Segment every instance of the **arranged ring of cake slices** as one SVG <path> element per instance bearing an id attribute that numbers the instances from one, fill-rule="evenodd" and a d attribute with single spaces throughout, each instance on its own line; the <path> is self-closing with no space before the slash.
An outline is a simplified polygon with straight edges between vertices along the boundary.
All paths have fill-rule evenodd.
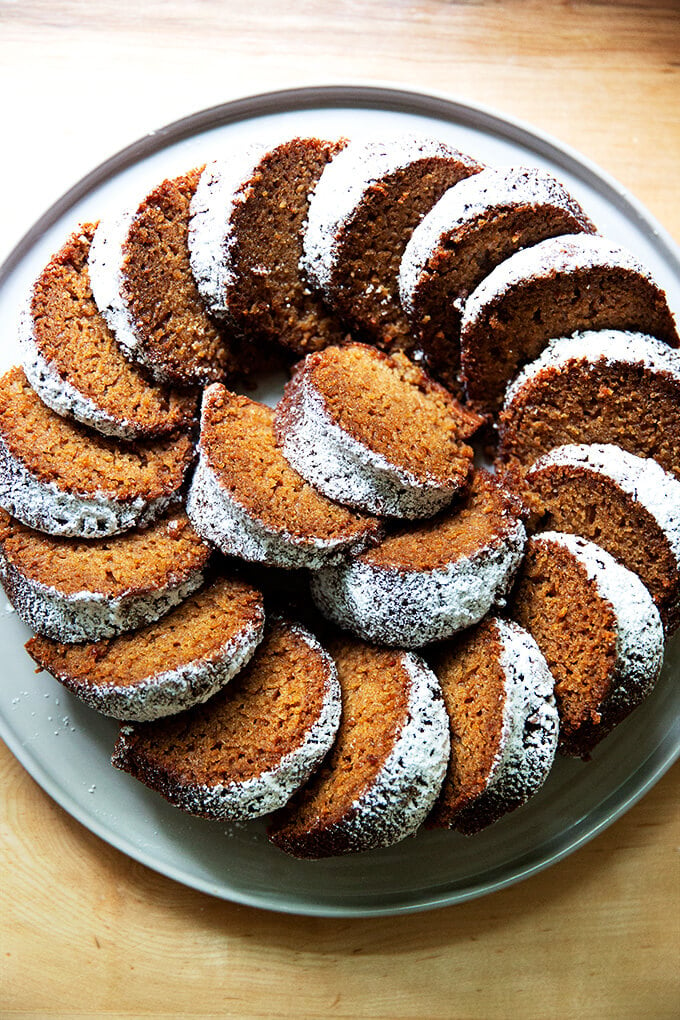
<path id="1" fill-rule="evenodd" d="M 482 619 L 491 607 L 505 596 L 521 560 L 527 534 L 519 517 L 520 506 L 487 471 L 476 471 L 468 495 L 459 503 L 438 516 L 423 523 L 402 527 L 387 536 L 380 544 L 356 557 L 318 571 L 311 578 L 311 592 L 318 607 L 328 619 L 366 640 L 404 648 L 418 647 L 450 636 Z"/>
<path id="2" fill-rule="evenodd" d="M 22 369 L 14 367 L 0 378 L 0 506 L 27 526 L 58 536 L 101 538 L 150 523 L 181 498 L 181 489 L 194 457 L 193 445 L 189 436 L 183 434 L 134 444 L 122 444 L 56 414 L 45 406 L 30 386 Z"/>
<path id="3" fill-rule="evenodd" d="M 450 723 L 451 755 L 440 795 L 427 821 L 428 827 L 453 828 L 470 836 L 528 801 L 543 784 L 552 766 L 558 743 L 559 721 L 554 695 L 554 679 L 542 654 L 532 636 L 512 621 L 490 617 L 454 641 L 440 647 L 435 655 L 434 670 L 440 682 Z"/>
<path id="4" fill-rule="evenodd" d="M 63 643 L 99 641 L 157 620 L 202 585 L 211 550 L 197 535 L 183 511 L 176 510 L 145 529 L 131 531 L 111 539 L 85 540 L 53 537 L 26 527 L 0 510 L 0 579 L 11 602 L 21 619 L 38 634 Z"/>
<path id="5" fill-rule="evenodd" d="M 136 721 L 152 720 L 182 712 L 211 698 L 247 664 L 262 638 L 264 629 L 264 612 L 261 592 L 237 578 L 219 577 L 201 590 L 190 595 L 161 619 L 132 632 L 122 634 L 109 640 L 82 644 L 63 644 L 38 636 L 31 638 L 25 647 L 32 658 L 69 690 L 98 712 L 118 719 Z"/>
<path id="6" fill-rule="evenodd" d="M 426 664 L 412 653 L 375 648 L 359 642 L 337 638 L 328 647 L 336 662 L 342 695 L 342 714 L 336 741 L 319 770 L 273 821 L 268 831 L 270 840 L 281 849 L 299 858 L 321 858 L 389 846 L 414 833 L 432 807 L 444 777 L 449 751 L 448 724 L 438 680 Z"/>
<path id="7" fill-rule="evenodd" d="M 302 228 L 308 212 L 309 196 L 329 160 L 343 147 L 344 142 L 330 142 L 312 138 L 293 138 L 268 150 L 259 144 L 231 151 L 228 156 L 209 165 L 203 173 L 191 205 L 189 240 L 192 269 L 199 289 L 210 310 L 248 338 L 277 343 L 301 354 L 342 341 L 344 330 L 317 295 L 311 291 L 298 266 L 302 252 Z"/>
<path id="8" fill-rule="evenodd" d="M 525 468 L 555 447 L 571 444 L 595 443 L 614 444 L 638 456 L 654 459 L 667 471 L 680 478 L 680 353 L 661 341 L 639 333 L 606 330 L 586 333 L 553 340 L 537 360 L 528 365 L 508 388 L 503 409 L 499 417 L 499 450 L 503 462 Z"/>
<path id="9" fill-rule="evenodd" d="M 378 538 L 382 531 L 379 520 L 353 512 L 325 498 L 292 469 L 276 444 L 274 432 L 274 412 L 269 407 L 230 392 L 220 384 L 214 384 L 205 391 L 202 405 L 199 459 L 187 500 L 187 510 L 198 532 L 219 547 L 224 554 L 284 568 L 317 568 L 352 551 L 360 551 Z"/>
<path id="10" fill-rule="evenodd" d="M 195 422 L 198 400 L 195 394 L 178 392 L 151 382 L 138 367 L 127 361 L 92 298 L 87 259 L 96 225 L 84 224 L 69 239 L 43 270 L 34 285 L 21 324 L 19 337 L 24 369 L 29 382 L 44 403 L 59 414 L 74 418 L 104 434 L 131 440 L 165 434 L 190 427 Z"/>
<path id="11" fill-rule="evenodd" d="M 579 234 L 548 239 L 514 254 L 496 267 L 467 298 L 461 324 L 461 366 L 466 395 L 475 406 L 487 411 L 496 411 L 500 406 L 506 386 L 524 364 L 535 359 L 551 339 L 586 330 L 615 329 L 649 334 L 677 348 L 679 342 L 674 320 L 663 292 L 649 272 L 629 251 L 598 236 Z"/>
<path id="12" fill-rule="evenodd" d="M 613 445 L 594 444 L 561 446 L 539 459 L 526 474 L 526 484 L 539 501 L 544 512 L 540 529 L 574 533 L 595 541 L 641 578 L 654 599 L 669 634 L 680 624 L 680 481 L 666 472 L 653 460 L 640 458 Z"/>
<path id="13" fill-rule="evenodd" d="M 599 546 L 580 537 L 551 531 L 531 538 L 509 607 L 510 615 L 533 635 L 555 679 L 555 692 L 560 718 L 560 750 L 567 755 L 585 756 L 652 691 L 663 662 L 664 638 L 661 617 L 649 593 L 638 577 Z"/>
<path id="14" fill-rule="evenodd" d="M 181 809 L 202 817 L 243 821 L 266 814 L 284 805 L 320 763 L 333 742 L 340 720 L 340 693 L 335 664 L 309 630 L 279 618 L 267 626 L 264 639 L 247 668 L 210 701 L 179 716 L 140 725 L 123 727 L 113 753 L 112 765 L 131 774 Z"/>
<path id="15" fill-rule="evenodd" d="M 348 324 L 372 341 L 385 345 L 410 348 L 412 344 L 410 328 L 399 301 L 398 278 L 401 257 L 413 231 L 422 217 L 451 186 L 483 168 L 474 159 L 433 138 L 400 137 L 386 140 L 351 141 L 335 156 L 324 170 L 312 195 L 303 242 L 302 266 L 313 283 Z"/>
<path id="16" fill-rule="evenodd" d="M 158 381 L 190 386 L 221 380 L 239 370 L 238 354 L 233 340 L 209 315 L 200 296 L 191 271 L 188 241 L 190 207 L 202 170 L 197 168 L 184 175 L 163 182 L 148 194 L 140 204 L 115 218 L 100 222 L 93 239 L 89 255 L 90 282 L 96 303 L 119 344 L 128 356 L 148 369 Z"/>
<path id="17" fill-rule="evenodd" d="M 299 366 L 276 409 L 275 426 L 282 452 L 295 471 L 329 498 L 371 513 L 412 519 L 431 516 L 449 504 L 457 492 L 466 486 L 471 471 L 473 451 L 466 442 L 483 420 L 462 407 L 442 386 L 436 384 L 400 352 L 390 356 L 359 343 L 329 348 L 308 356 Z"/>
<path id="18" fill-rule="evenodd" d="M 580 206 L 551 174 L 536 168 L 501 167 L 485 169 L 450 188 L 416 227 L 402 257 L 399 275 L 399 291 L 402 306 L 408 316 L 418 347 L 423 351 L 429 368 L 448 385 L 456 389 L 460 360 L 460 321 L 465 299 L 497 265 L 515 252 L 558 234 L 594 233 L 594 228 Z"/>

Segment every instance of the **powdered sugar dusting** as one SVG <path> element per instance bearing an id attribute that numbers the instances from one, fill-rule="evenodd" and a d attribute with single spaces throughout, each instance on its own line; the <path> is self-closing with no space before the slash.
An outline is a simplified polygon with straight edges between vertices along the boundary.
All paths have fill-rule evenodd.
<path id="1" fill-rule="evenodd" d="M 484 169 L 479 173 L 460 181 L 446 192 L 415 229 L 402 258 L 399 279 L 399 289 L 402 305 L 408 314 L 413 314 L 413 298 L 421 276 L 427 267 L 428 262 L 449 236 L 481 219 L 485 226 L 502 212 L 512 208 L 526 207 L 526 216 L 550 207 L 567 212 L 587 230 L 592 228 L 584 212 L 559 181 L 550 174 L 537 168 L 498 167 Z"/>
<path id="2" fill-rule="evenodd" d="M 680 571 L 680 481 L 666 471 L 654 460 L 639 457 L 611 444 L 569 444 L 556 448 L 538 459 L 527 474 L 529 483 L 534 474 L 555 466 L 574 467 L 605 476 L 648 511 L 664 534 Z"/>
<path id="3" fill-rule="evenodd" d="M 526 537 L 524 526 L 519 520 L 509 520 L 504 535 L 468 556 L 460 557 L 442 568 L 428 571 L 375 564 L 366 556 L 320 570 L 311 578 L 311 593 L 318 607 L 327 618 L 367 640 L 402 647 L 417 647 L 450 637 L 456 632 L 477 622 L 505 596 L 522 558 Z"/>
<path id="4" fill-rule="evenodd" d="M 650 373 L 670 376 L 680 385 L 680 352 L 658 339 L 638 332 L 613 330 L 575 332 L 572 336 L 553 339 L 537 359 L 526 367 L 508 387 L 505 398 L 504 410 L 508 409 L 524 387 L 544 371 L 560 371 L 580 361 L 593 365 L 603 363 L 609 366 L 620 364 L 639 365 Z"/>
<path id="5" fill-rule="evenodd" d="M 307 223 L 304 233 L 301 267 L 313 283 L 330 298 L 329 288 L 338 262 L 338 236 L 349 224 L 369 188 L 397 172 L 407 168 L 417 161 L 430 158 L 455 159 L 472 168 L 478 165 L 473 159 L 435 139 L 404 135 L 378 141 L 352 141 L 327 164 L 311 196 Z"/>

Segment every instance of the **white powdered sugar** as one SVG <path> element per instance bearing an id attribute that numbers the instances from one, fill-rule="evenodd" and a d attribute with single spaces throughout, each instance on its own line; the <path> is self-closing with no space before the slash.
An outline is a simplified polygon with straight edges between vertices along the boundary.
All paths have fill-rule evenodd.
<path id="1" fill-rule="evenodd" d="M 543 372 L 560 372 L 580 362 L 593 366 L 602 363 L 611 366 L 623 364 L 638 366 L 653 374 L 669 376 L 680 385 L 680 352 L 659 339 L 638 332 L 615 330 L 594 330 L 575 333 L 571 336 L 553 339 L 537 359 L 525 367 L 521 373 L 508 386 L 505 397 L 504 410 L 508 409 L 524 388 Z"/>
<path id="2" fill-rule="evenodd" d="M 609 479 L 625 493 L 649 512 L 663 533 L 680 571 L 680 481 L 666 471 L 654 460 L 639 457 L 612 444 L 569 444 L 554 449 L 537 460 L 526 475 L 528 483 L 537 473 L 556 467 L 578 468 Z"/>
<path id="3" fill-rule="evenodd" d="M 283 454 L 291 466 L 308 482 L 329 498 L 372 514 L 412 519 L 432 516 L 449 504 L 462 482 L 432 477 L 426 474 L 418 478 L 409 470 L 393 463 L 352 436 L 333 420 L 320 393 L 312 384 L 303 369 L 287 388 L 286 394 L 276 409 L 277 432 Z"/>
<path id="4" fill-rule="evenodd" d="M 611 688 L 606 697 L 608 707 L 615 708 L 633 707 L 651 691 L 661 670 L 664 650 L 664 632 L 659 612 L 647 589 L 637 575 L 621 564 L 599 546 L 576 535 L 554 532 L 544 532 L 533 537 L 532 542 L 539 545 L 556 544 L 567 548 L 585 569 L 589 578 L 595 583 L 599 594 L 612 608 L 616 622 L 616 643 L 617 659 L 614 667 Z"/>
<path id="5" fill-rule="evenodd" d="M 227 157 L 206 165 L 191 203 L 188 239 L 191 267 L 198 290 L 210 311 L 217 317 L 226 318 L 234 326 L 229 313 L 228 290 L 237 282 L 231 256 L 238 241 L 233 230 L 232 217 L 235 210 L 246 201 L 252 189 L 249 185 L 268 149 L 262 144 L 256 143 L 241 149 L 236 147 Z"/>
<path id="6" fill-rule="evenodd" d="M 45 533 L 62 537 L 102 538 L 151 523 L 173 503 L 180 500 L 180 491 L 149 499 L 139 496 L 126 500 L 119 500 L 108 494 L 97 492 L 88 493 L 70 492 L 60 489 L 55 481 L 44 482 L 30 472 L 23 462 L 14 456 L 0 435 L 0 506 L 22 523 Z"/>
<path id="7" fill-rule="evenodd" d="M 362 549 L 373 532 L 368 529 L 366 534 L 355 534 L 331 538 L 291 533 L 283 527 L 276 529 L 259 519 L 226 488 L 210 465 L 203 450 L 193 477 L 187 500 L 187 513 L 199 535 L 216 545 L 225 555 L 238 557 L 245 560 L 290 569 L 303 568 L 316 569 L 339 558 L 351 550 Z"/>
<path id="8" fill-rule="evenodd" d="M 212 785 L 195 783 L 172 784 L 164 791 L 170 800 L 185 811 L 204 817 L 237 821 L 245 821 L 271 812 L 283 806 L 297 789 L 306 782 L 325 756 L 335 739 L 341 716 L 341 696 L 335 663 L 313 635 L 302 626 L 287 624 L 288 628 L 317 653 L 324 676 L 323 700 L 319 714 L 304 735 L 300 744 L 282 756 L 275 766 L 243 781 Z M 133 729 L 123 728 L 113 760 L 114 765 L 125 768 L 126 739 L 134 733 Z"/>
<path id="9" fill-rule="evenodd" d="M 522 558 L 526 537 L 524 526 L 519 520 L 509 520 L 504 535 L 468 556 L 461 557 L 442 568 L 431 570 L 410 569 L 406 566 L 385 566 L 371 562 L 370 555 L 318 571 L 311 579 L 312 596 L 321 612 L 335 623 L 369 641 L 403 647 L 417 647 L 450 637 L 456 632 L 477 622 L 505 596 Z"/>
<path id="10" fill-rule="evenodd" d="M 342 231 L 350 224 L 368 189 L 399 171 L 404 170 L 421 160 L 436 158 L 456 160 L 473 170 L 478 164 L 471 158 L 435 139 L 405 135 L 377 141 L 352 141 L 327 164 L 311 196 L 307 222 L 303 237 L 303 253 L 300 266 L 312 282 L 330 298 L 329 288 L 338 263 L 339 253 L 337 241 Z"/>
<path id="11" fill-rule="evenodd" d="M 515 253 L 495 268 L 472 293 L 465 303 L 460 332 L 464 336 L 487 309 L 515 287 L 522 286 L 535 281 L 597 268 L 620 270 L 643 278 L 656 290 L 656 285 L 651 274 L 631 252 L 597 235 L 577 234 L 551 238 Z"/>
<path id="12" fill-rule="evenodd" d="M 88 266 L 91 290 L 96 304 L 118 344 L 129 357 L 147 367 L 158 381 L 168 381 L 152 360 L 146 354 L 143 338 L 125 296 L 125 279 L 123 269 L 127 253 L 126 248 L 129 233 L 138 214 L 139 203 L 132 208 L 115 217 L 100 222 L 95 232 L 88 255 Z"/>
<path id="13" fill-rule="evenodd" d="M 322 832 L 324 844 L 332 847 L 336 839 L 343 852 L 358 852 L 390 846 L 415 833 L 429 813 L 439 793 L 447 769 L 450 750 L 449 723 L 439 683 L 435 675 L 422 659 L 409 652 L 399 655 L 399 663 L 408 675 L 410 685 L 406 719 L 385 762 L 365 790 L 344 813 L 343 819 Z"/>
<path id="14" fill-rule="evenodd" d="M 147 721 L 176 714 L 206 701 L 216 693 L 244 667 L 252 657 L 264 634 L 264 613 L 261 609 L 255 617 L 244 624 L 239 631 L 207 656 L 189 661 L 173 669 L 155 673 L 131 684 L 93 684 L 69 677 L 57 675 L 57 679 L 92 708 L 105 715 L 128 721 Z"/>
<path id="15" fill-rule="evenodd" d="M 502 647 L 500 662 L 503 671 L 505 695 L 501 736 L 499 750 L 490 771 L 485 794 L 501 804 L 505 802 L 514 807 L 524 802 L 538 790 L 545 780 L 552 766 L 558 745 L 559 719 L 554 694 L 554 679 L 540 650 L 532 636 L 514 622 L 497 618 L 493 619 Z"/>
<path id="16" fill-rule="evenodd" d="M 169 582 L 161 589 L 142 593 L 127 592 L 115 597 L 87 590 L 69 593 L 29 577 L 8 559 L 0 546 L 0 579 L 18 614 L 25 624 L 39 634 L 61 643 L 92 642 L 110 638 L 125 631 L 132 630 L 157 620 L 179 604 L 203 584 L 204 572 L 200 568 L 178 582 Z"/>
<path id="17" fill-rule="evenodd" d="M 104 435 L 133 440 L 144 434 L 146 430 L 134 422 L 109 413 L 80 391 L 68 380 L 64 378 L 58 366 L 43 355 L 35 340 L 32 316 L 27 308 L 21 317 L 19 333 L 19 342 L 22 353 L 22 365 L 30 385 L 46 405 L 61 416 L 72 418 Z"/>
<path id="18" fill-rule="evenodd" d="M 568 213 L 586 229 L 591 227 L 583 211 L 560 182 L 550 174 L 537 168 L 498 167 L 486 169 L 459 182 L 446 192 L 415 229 L 402 257 L 399 279 L 400 302 L 408 314 L 414 314 L 413 299 L 421 277 L 433 255 L 441 248 L 447 238 L 463 228 L 470 227 L 481 232 L 500 214 L 515 208 L 526 207 L 526 214 L 542 213 L 547 206 Z"/>

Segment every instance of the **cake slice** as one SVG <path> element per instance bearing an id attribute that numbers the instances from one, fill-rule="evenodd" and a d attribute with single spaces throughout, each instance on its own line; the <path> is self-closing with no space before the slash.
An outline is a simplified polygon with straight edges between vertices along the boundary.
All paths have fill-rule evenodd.
<path id="1" fill-rule="evenodd" d="M 339 638 L 327 645 L 336 662 L 342 695 L 342 715 L 336 742 L 315 776 L 273 821 L 268 834 L 275 846 L 299 858 L 321 858 L 389 846 L 414 833 L 431 808 L 438 793 L 445 772 L 449 749 L 448 726 L 440 689 L 435 676 L 422 660 L 410 653 L 375 648 L 356 641 Z"/>
<path id="2" fill-rule="evenodd" d="M 680 622 L 680 481 L 667 473 L 653 460 L 643 459 L 612 445 L 593 444 L 560 446 L 538 460 L 526 474 L 526 485 L 543 510 L 539 530 L 556 530 L 577 534 L 596 542 L 642 579 L 656 603 L 668 632 L 673 632 Z"/>
<path id="3" fill-rule="evenodd" d="M 679 343 L 675 323 L 664 293 L 647 270 L 629 251 L 598 236 L 579 234 L 549 239 L 515 253 L 495 268 L 466 300 L 461 326 L 461 358 L 463 379 L 468 399 L 483 411 L 495 411 L 500 407 L 506 386 L 523 366 L 537 357 L 551 339 L 587 330 L 615 329 L 649 334 L 676 348 Z"/>
<path id="4" fill-rule="evenodd" d="M 284 568 L 316 568 L 353 551 L 360 551 L 379 536 L 381 529 L 378 520 L 354 512 L 325 498 L 291 468 L 276 444 L 274 432 L 274 413 L 269 407 L 230 392 L 221 384 L 213 384 L 204 394 L 201 420 L 200 457 L 188 497 L 188 512 L 198 532 L 219 547 L 224 554 Z"/>
<path id="5" fill-rule="evenodd" d="M 93 239 L 89 255 L 89 269 L 92 289 L 97 305 L 124 352 L 151 372 L 156 380 L 186 386 L 195 386 L 223 379 L 236 373 L 239 368 L 238 349 L 234 339 L 208 314 L 196 286 L 191 270 L 187 236 L 191 203 L 203 168 L 199 167 L 173 179 L 165 180 L 150 192 L 143 201 L 117 218 L 100 222 Z"/>
<path id="6" fill-rule="evenodd" d="M 196 394 L 176 391 L 152 382 L 140 369 L 125 358 L 92 298 L 87 260 L 96 225 L 84 224 L 69 239 L 43 270 L 34 285 L 21 323 L 20 338 L 24 370 L 32 387 L 51 409 L 91 427 L 104 434 L 132 440 L 162 435 L 194 425 L 198 403 Z"/>
<path id="7" fill-rule="evenodd" d="M 302 226 L 308 213 L 309 195 L 328 162 L 345 144 L 312 138 L 294 138 L 268 149 L 259 144 L 232 151 L 228 156 L 209 165 L 203 173 L 191 205 L 189 240 L 192 268 L 198 287 L 212 313 L 226 320 L 230 326 L 251 340 L 279 343 L 297 353 L 303 354 L 343 340 L 344 331 L 336 318 L 309 287 L 298 265 L 302 251 Z"/>
<path id="8" fill-rule="evenodd" d="M 520 516 L 521 505 L 486 471 L 475 471 L 469 493 L 437 517 L 393 530 L 379 545 L 338 564 L 325 567 L 311 576 L 311 592 L 318 607 L 328 619 L 368 641 L 407 648 L 449 638 L 456 632 L 479 621 L 506 594 L 522 556 L 526 535 Z"/>
<path id="9" fill-rule="evenodd" d="M 353 140 L 327 165 L 311 197 L 303 244 L 302 266 L 329 303 L 358 334 L 368 340 L 395 349 L 412 347 L 411 329 L 399 302 L 398 279 L 401 257 L 415 227 L 448 188 L 482 169 L 479 163 L 442 142 L 430 138 L 405 136 L 379 140 Z"/>
<path id="10" fill-rule="evenodd" d="M 462 407 L 451 395 L 399 352 L 392 356 L 358 343 L 310 354 L 300 365 L 276 409 L 276 429 L 282 452 L 296 472 L 330 498 L 370 513 L 411 519 L 432 516 L 450 503 L 455 495 L 466 487 L 471 472 L 473 452 L 466 442 L 483 420 Z"/>
<path id="11" fill-rule="evenodd" d="M 553 340 L 537 360 L 528 365 L 508 388 L 503 409 L 499 417 L 499 448 L 503 463 L 524 469 L 555 447 L 571 444 L 595 443 L 616 445 L 639 457 L 655 459 L 665 471 L 680 478 L 680 353 L 663 342 L 642 334 L 610 330 L 603 330 Z"/>
<path id="12" fill-rule="evenodd" d="M 650 595 L 638 577 L 596 544 L 570 534 L 547 532 L 532 538 L 508 608 L 511 616 L 533 635 L 555 679 L 555 692 L 560 718 L 560 750 L 567 755 L 585 756 L 648 695 L 656 682 L 663 660 L 664 638 L 660 616 Z"/>
<path id="13" fill-rule="evenodd" d="M 0 509 L 0 579 L 11 602 L 25 624 L 41 635 L 62 643 L 96 641 L 139 627 L 158 619 L 202 585 L 211 550 L 197 535 L 183 511 L 176 509 L 145 529 L 131 531 L 113 538 L 90 540 L 53 537 L 26 527 Z"/>
<path id="14" fill-rule="evenodd" d="M 160 620 L 133 632 L 122 634 L 109 640 L 83 644 L 64 644 L 35 636 L 25 645 L 31 657 L 69 690 L 98 712 L 124 720 L 151 720 L 178 713 L 208 700 L 239 672 L 251 658 L 263 635 L 264 613 L 261 592 L 237 578 L 221 577 L 189 597 Z"/>
<path id="15" fill-rule="evenodd" d="M 469 835 L 474 834 L 528 801 L 543 784 L 551 769 L 557 748 L 559 724 L 554 695 L 554 680 L 534 639 L 524 630 L 512 622 L 490 617 L 452 642 L 439 647 L 434 657 L 433 666 L 440 682 L 450 724 L 451 754 L 441 793 L 428 819 L 428 827 L 452 828 Z"/>
<path id="16" fill-rule="evenodd" d="M 415 229 L 402 257 L 399 275 L 399 288 L 401 304 L 409 318 L 417 346 L 422 350 L 429 369 L 454 391 L 459 386 L 461 312 L 467 297 L 497 265 L 515 252 L 561 234 L 593 233 L 594 228 L 580 206 L 552 175 L 537 168 L 500 167 L 486 169 L 461 181 L 443 195 Z"/>
<path id="17" fill-rule="evenodd" d="M 181 498 L 181 490 L 194 456 L 191 438 L 184 434 L 134 444 L 120 443 L 56 414 L 43 404 L 30 386 L 22 369 L 14 367 L 0 378 L 0 507 L 29 527 L 57 536 L 100 538 L 150 523 Z"/>
<path id="18" fill-rule="evenodd" d="M 263 641 L 248 667 L 212 700 L 180 716 L 122 728 L 111 760 L 114 766 L 131 774 L 184 811 L 206 818 L 242 821 L 279 809 L 310 776 L 332 744 L 340 718 L 340 695 L 335 664 L 311 633 L 299 625 L 280 619 L 269 623 Z"/>

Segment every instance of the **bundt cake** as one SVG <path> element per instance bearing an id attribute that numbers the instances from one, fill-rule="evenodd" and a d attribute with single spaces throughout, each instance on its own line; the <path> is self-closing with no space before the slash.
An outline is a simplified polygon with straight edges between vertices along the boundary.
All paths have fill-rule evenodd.
<path id="1" fill-rule="evenodd" d="M 541 456 L 557 446 L 589 443 L 614 444 L 640 457 L 655 459 L 664 470 L 680 478 L 680 353 L 661 341 L 642 334 L 608 330 L 554 339 L 537 360 L 528 365 L 508 388 L 503 409 L 499 416 L 499 445 L 502 462 L 525 469 Z"/>
<path id="2" fill-rule="evenodd" d="M 188 512 L 198 532 L 215 544 L 227 555 L 284 568 L 317 567 L 348 552 L 362 549 L 381 534 L 377 519 L 356 513 L 327 499 L 313 488 L 291 468 L 275 442 L 273 412 L 269 407 L 230 392 L 220 384 L 214 384 L 204 392 L 201 421 L 200 458 L 190 489 L 187 506 Z"/>
<path id="3" fill-rule="evenodd" d="M 540 530 L 556 530 L 577 534 L 595 541 L 641 578 L 653 597 L 668 631 L 673 632 L 680 622 L 680 481 L 665 472 L 655 461 L 638 457 L 612 445 L 591 444 L 561 446 L 539 459 L 526 474 L 526 483 L 544 511 L 540 523 Z"/>
<path id="4" fill-rule="evenodd" d="M 432 515 L 445 507 L 468 483 L 474 453 L 466 441 L 482 423 L 479 417 L 466 411 L 443 387 L 435 383 L 401 353 L 390 356 L 360 343 L 341 347 L 332 347 L 308 356 L 297 369 L 276 410 L 275 425 L 282 452 L 293 468 L 326 496 L 369 513 L 413 519 Z"/>
<path id="5" fill-rule="evenodd" d="M 387 140 L 351 141 L 329 162 L 312 193 L 304 236 L 302 265 L 312 283 L 322 292 L 328 302 L 359 336 L 393 349 L 412 347 L 410 327 L 399 302 L 398 283 L 400 260 L 414 228 L 445 191 L 457 182 L 483 169 L 474 159 L 435 139 L 401 137 Z"/>
<path id="6" fill-rule="evenodd" d="M 662 666 L 664 641 L 660 616 L 651 596 L 638 577 L 596 544 L 574 535 L 548 531 L 531 539 L 508 609 L 511 616 L 533 635 L 555 679 L 555 690 L 560 720 L 560 750 L 567 755 L 584 756 L 618 723 L 634 709 L 652 689 Z"/>
<path id="7" fill-rule="evenodd" d="M 409 319 L 417 347 L 423 352 L 429 369 L 452 389 L 457 389 L 460 360 L 460 319 L 466 298 L 498 264 L 517 251 L 556 235 L 594 232 L 594 228 L 580 206 L 551 174 L 535 168 L 486 168 L 450 188 L 416 227 L 402 257 L 399 275 L 399 290 L 401 303 Z"/>
<path id="8" fill-rule="evenodd" d="M 299 263 L 302 252 L 302 227 L 308 213 L 309 195 L 329 160 L 343 147 L 344 142 L 330 142 L 312 138 L 295 138 L 268 150 L 262 144 L 233 150 L 227 157 L 209 165 L 203 173 L 191 205 L 189 240 L 192 269 L 201 293 L 211 311 L 249 339 L 279 343 L 300 355 L 343 340 L 344 330 L 301 275 Z"/>
<path id="9" fill-rule="evenodd" d="M 202 170 L 197 168 L 184 175 L 162 182 L 137 206 L 118 217 L 100 223 L 95 233 L 89 255 L 90 280 L 95 300 L 121 348 L 134 360 L 146 367 L 157 380 L 188 386 L 221 380 L 236 373 L 239 367 L 238 352 L 235 342 L 209 315 L 200 296 L 191 271 L 187 237 L 190 207 Z"/>
<path id="10" fill-rule="evenodd" d="M 134 629 L 158 619 L 202 585 L 211 548 L 200 539 L 182 510 L 176 509 L 146 529 L 129 531 L 113 538 L 90 540 L 53 537 L 26 527 L 0 509 L 0 579 L 11 602 L 21 619 L 38 634 L 63 643 L 97 641 Z"/>
<path id="11" fill-rule="evenodd" d="M 310 590 L 318 607 L 327 618 L 369 641 L 408 649 L 451 637 L 456 632 L 479 621 L 506 594 L 522 556 L 526 534 L 519 516 L 520 504 L 486 471 L 475 471 L 469 493 L 437 517 L 393 530 L 380 544 L 361 554 L 313 573 Z"/>
<path id="12" fill-rule="evenodd" d="M 490 616 L 472 630 L 437 648 L 432 665 L 440 682 L 450 725 L 451 755 L 440 795 L 427 821 L 428 826 L 456 829 L 468 835 L 474 834 L 526 802 L 543 784 L 553 763 L 557 746 L 559 725 L 554 696 L 554 680 L 534 639 L 515 623 Z"/>
<path id="13" fill-rule="evenodd" d="M 675 323 L 664 293 L 647 270 L 630 252 L 598 236 L 579 234 L 549 239 L 515 253 L 494 269 L 466 299 L 461 325 L 461 360 L 465 392 L 474 405 L 485 411 L 496 411 L 501 404 L 506 385 L 526 363 L 535 359 L 551 339 L 586 330 L 614 329 L 647 333 L 676 348 L 679 343 Z"/>
<path id="14" fill-rule="evenodd" d="M 22 369 L 14 367 L 0 378 L 0 506 L 27 526 L 58 536 L 99 538 L 145 525 L 156 519 L 173 503 L 179 501 L 183 484 L 194 457 L 191 438 L 184 434 L 132 444 L 122 444 L 56 414 L 43 404 L 29 384 Z"/>
<path id="15" fill-rule="evenodd" d="M 312 773 L 332 744 L 340 719 L 340 694 L 335 664 L 311 633 L 298 625 L 279 619 L 268 624 L 265 637 L 247 668 L 220 692 L 204 704 L 172 718 L 122 728 L 111 760 L 114 766 L 131 774 L 181 809 L 202 817 L 242 821 L 263 815 L 283 806 Z"/>
<path id="16" fill-rule="evenodd" d="M 390 846 L 414 832 L 429 812 L 439 791 L 445 773 L 449 744 L 446 715 L 438 682 L 424 662 L 411 653 L 375 648 L 357 641 L 338 638 L 328 645 L 338 669 L 342 700 L 342 714 L 336 741 L 317 773 L 283 811 L 273 819 L 268 836 L 280 848 L 299 858 L 320 858 Z"/>

